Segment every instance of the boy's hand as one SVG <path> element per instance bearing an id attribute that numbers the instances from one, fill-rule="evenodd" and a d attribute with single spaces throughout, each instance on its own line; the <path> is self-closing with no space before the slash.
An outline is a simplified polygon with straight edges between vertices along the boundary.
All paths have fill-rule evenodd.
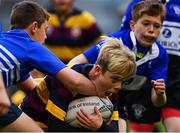
<path id="1" fill-rule="evenodd" d="M 165 92 L 165 84 L 163 79 L 159 79 L 157 80 L 152 80 L 151 82 L 154 89 L 157 95 L 163 95 Z"/>
<path id="2" fill-rule="evenodd" d="M 103 122 L 103 119 L 97 107 L 94 108 L 95 113 L 96 114 L 92 115 L 86 112 L 85 110 L 81 109 L 79 109 L 81 110 L 77 112 L 77 118 L 79 121 L 81 126 L 83 127 L 91 130 L 94 131 L 98 130 L 101 126 Z"/>

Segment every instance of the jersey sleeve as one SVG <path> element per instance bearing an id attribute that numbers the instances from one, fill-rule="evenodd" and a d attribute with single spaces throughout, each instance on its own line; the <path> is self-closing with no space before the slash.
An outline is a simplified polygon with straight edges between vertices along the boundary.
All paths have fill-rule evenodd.
<path id="1" fill-rule="evenodd" d="M 24 81 L 30 77 L 30 74 L 29 73 L 24 76 L 22 76 L 19 82 L 20 82 Z"/>
<path id="2" fill-rule="evenodd" d="M 152 63 L 155 63 L 151 65 L 152 69 L 151 67 L 148 78 L 151 80 L 162 79 L 164 79 L 165 83 L 167 82 L 167 77 L 168 61 L 168 56 L 166 52 L 166 51 L 161 49 L 161 53 L 157 59 Z"/>
<path id="3" fill-rule="evenodd" d="M 100 41 L 93 46 L 89 49 L 84 52 L 83 53 L 86 58 L 87 58 L 88 62 L 88 63 L 93 64 L 96 62 L 98 55 L 102 46 L 104 42 L 102 39 L 101 41 Z M 112 33 L 111 33 L 108 35 L 109 37 L 120 38 L 121 35 L 120 34 L 122 33 L 118 32 L 114 32 Z"/>
<path id="4" fill-rule="evenodd" d="M 61 70 L 67 66 L 62 62 L 62 61 L 46 48 L 40 44 L 39 44 L 35 42 L 34 42 L 32 46 L 28 49 L 27 55 L 28 59 L 28 65 L 30 65 L 34 68 L 35 68 L 44 73 L 49 75 L 54 76 Z"/>
<path id="5" fill-rule="evenodd" d="M 94 64 L 96 61 L 99 53 L 100 47 L 100 46 L 97 42 L 97 44 L 93 46 L 89 49 L 87 50 L 83 53 L 86 58 L 87 58 L 88 62 L 89 63 Z"/>

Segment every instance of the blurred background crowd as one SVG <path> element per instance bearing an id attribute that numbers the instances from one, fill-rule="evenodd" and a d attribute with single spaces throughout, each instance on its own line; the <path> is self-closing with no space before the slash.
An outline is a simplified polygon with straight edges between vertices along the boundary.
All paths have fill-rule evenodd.
<path id="1" fill-rule="evenodd" d="M 116 30 L 119 26 L 121 22 L 122 17 L 126 8 L 126 7 L 130 1 L 131 0 L 75 0 L 75 6 L 83 10 L 87 10 L 88 11 L 96 18 L 97 22 L 103 33 L 109 33 Z M 23 0 L 0 0 L 0 23 L 2 23 L 3 27 L 2 26 L 3 31 L 7 30 L 9 27 L 9 17 L 11 9 L 13 4 Z M 43 7 L 47 8 L 51 0 L 33 0 L 35 1 L 42 5 Z"/>

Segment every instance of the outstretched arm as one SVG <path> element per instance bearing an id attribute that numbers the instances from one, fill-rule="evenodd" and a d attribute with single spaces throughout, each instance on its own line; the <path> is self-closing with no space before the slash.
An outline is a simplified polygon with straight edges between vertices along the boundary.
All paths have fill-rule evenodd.
<path id="1" fill-rule="evenodd" d="M 86 57 L 85 58 L 84 54 L 81 54 L 77 56 L 72 59 L 68 64 L 68 65 L 73 64 L 75 65 L 76 64 L 88 63 L 88 61 Z"/>
<path id="2" fill-rule="evenodd" d="M 63 69 L 56 74 L 56 78 L 68 89 L 72 92 L 77 93 L 77 92 L 81 94 L 88 95 L 97 95 L 96 90 L 97 89 L 94 83 L 87 78 L 83 75 L 67 67 Z"/>
<path id="3" fill-rule="evenodd" d="M 9 109 L 10 105 L 10 101 L 5 87 L 3 81 L 1 73 L 0 74 L 0 115 L 3 115 L 7 113 Z"/>

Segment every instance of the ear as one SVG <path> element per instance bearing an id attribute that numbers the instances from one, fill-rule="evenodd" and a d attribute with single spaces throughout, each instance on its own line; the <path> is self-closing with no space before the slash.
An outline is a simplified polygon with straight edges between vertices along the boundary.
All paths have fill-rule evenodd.
<path id="1" fill-rule="evenodd" d="M 130 27 L 133 32 L 135 28 L 135 22 L 132 20 L 130 20 Z"/>
<path id="2" fill-rule="evenodd" d="M 38 30 L 38 23 L 35 21 L 31 24 L 30 29 L 33 36 Z"/>
<path id="3" fill-rule="evenodd" d="M 102 72 L 102 69 L 100 65 L 95 65 L 95 69 L 94 74 L 95 76 L 99 76 Z"/>

